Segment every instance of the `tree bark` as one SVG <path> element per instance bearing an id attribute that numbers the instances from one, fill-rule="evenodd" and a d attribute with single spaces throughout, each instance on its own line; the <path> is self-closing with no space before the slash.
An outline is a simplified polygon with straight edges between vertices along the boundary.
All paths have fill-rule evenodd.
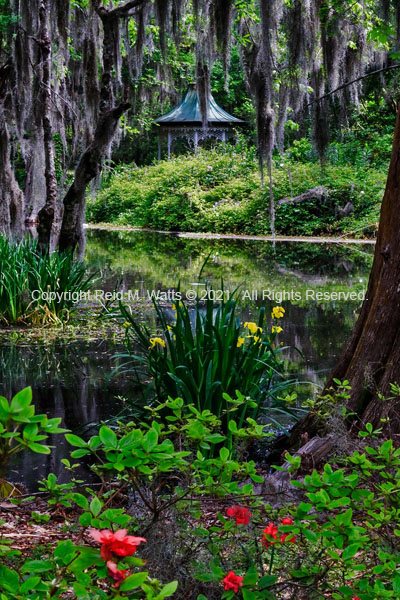
<path id="1" fill-rule="evenodd" d="M 38 243 L 41 248 L 46 249 L 51 249 L 51 241 L 57 209 L 57 203 L 58 189 L 55 168 L 55 161 L 53 137 L 51 96 L 52 92 L 51 84 L 52 54 L 52 48 L 49 29 L 49 0 L 42 0 L 39 8 L 40 30 L 40 41 L 42 69 L 41 92 L 43 117 L 42 118 L 45 165 L 46 197 L 45 204 L 38 214 Z"/>
<path id="2" fill-rule="evenodd" d="M 384 426 L 385 432 L 389 434 L 400 432 L 400 398 L 396 397 L 384 402 L 380 399 L 379 394 L 390 396 L 390 384 L 400 382 L 400 107 L 398 109 L 392 152 L 388 176 L 381 209 L 380 222 L 372 269 L 369 280 L 366 296 L 350 340 L 337 366 L 326 384 L 325 390 L 335 385 L 334 379 L 348 380 L 352 387 L 349 408 L 358 413 L 364 422 L 370 422 L 375 426 L 380 426 L 382 417 L 391 419 Z"/>
<path id="3" fill-rule="evenodd" d="M 0 107 L 0 163 L 1 167 L 0 172 L 0 231 L 6 235 L 21 236 L 24 229 L 24 197 L 22 192 L 15 177 L 10 158 L 10 154 L 9 133 L 1 104 Z"/>
<path id="4" fill-rule="evenodd" d="M 122 102 L 114 107 L 113 72 L 114 67 L 118 70 L 119 19 L 128 16 L 131 10 L 144 4 L 147 0 L 133 0 L 113 9 L 109 9 L 103 6 L 100 0 L 92 0 L 92 6 L 101 19 L 103 26 L 103 68 L 101 80 L 100 101 L 100 114 L 92 142 L 83 153 L 76 168 L 74 181 L 64 197 L 63 204 L 64 210 L 58 246 L 61 251 L 74 249 L 78 246 L 83 250 L 83 225 L 85 209 L 85 197 L 87 184 L 99 175 L 105 155 L 114 137 L 121 115 L 130 108 L 130 103 Z"/>
<path id="5" fill-rule="evenodd" d="M 85 197 L 87 184 L 99 174 L 106 151 L 115 134 L 121 115 L 130 108 L 130 103 L 122 103 L 101 116 L 94 135 L 94 140 L 84 152 L 76 168 L 74 181 L 63 200 L 64 210 L 61 232 L 59 239 L 59 249 L 63 251 L 73 249 L 82 244 L 83 237 L 82 232 L 85 208 Z"/>

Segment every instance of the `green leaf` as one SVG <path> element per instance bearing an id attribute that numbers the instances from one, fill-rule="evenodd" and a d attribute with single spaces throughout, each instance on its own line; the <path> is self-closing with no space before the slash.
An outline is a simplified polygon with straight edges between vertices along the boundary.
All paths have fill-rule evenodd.
<path id="1" fill-rule="evenodd" d="M 69 444 L 73 446 L 82 448 L 87 447 L 87 443 L 81 438 L 80 437 L 73 434 L 66 434 L 65 437 Z"/>
<path id="2" fill-rule="evenodd" d="M 81 526 L 85 527 L 89 527 L 92 523 L 92 517 L 91 513 L 87 512 L 84 512 L 79 518 L 79 522 Z"/>
<path id="3" fill-rule="evenodd" d="M 37 560 L 26 561 L 22 568 L 22 572 L 27 573 L 40 573 L 48 571 L 54 568 L 54 565 L 49 561 Z"/>
<path id="4" fill-rule="evenodd" d="M 360 547 L 360 543 L 354 543 L 345 548 L 342 555 L 342 561 L 346 561 L 352 558 L 358 551 Z"/>
<path id="5" fill-rule="evenodd" d="M 51 450 L 48 446 L 40 444 L 33 442 L 29 442 L 28 445 L 29 449 L 30 449 L 36 453 L 45 454 L 50 454 Z"/>
<path id="6" fill-rule="evenodd" d="M 150 429 L 146 435 L 143 442 L 143 448 L 144 448 L 146 452 L 150 452 L 157 446 L 158 442 L 158 434 L 156 430 L 154 429 Z"/>
<path id="7" fill-rule="evenodd" d="M 130 576 L 124 580 L 121 584 L 119 588 L 122 591 L 129 591 L 135 589 L 139 587 L 144 583 L 148 576 L 148 572 L 140 572 L 142 573 L 137 573 Z"/>
<path id="8" fill-rule="evenodd" d="M 226 462 L 228 461 L 230 452 L 229 452 L 228 448 L 224 447 L 222 449 L 221 447 L 219 454 L 220 454 L 220 458 L 222 462 Z"/>
<path id="9" fill-rule="evenodd" d="M 93 497 L 92 501 L 90 503 L 90 510 L 95 517 L 97 517 L 101 511 L 103 504 L 97 497 Z"/>
<path id="10" fill-rule="evenodd" d="M 85 510 L 89 510 L 89 505 L 88 500 L 83 494 L 77 493 L 73 493 L 72 496 L 73 501 L 81 508 Z"/>
<path id="11" fill-rule="evenodd" d="M 4 565 L 0 565 L 0 587 L 11 592 L 15 592 L 19 587 L 19 577 L 16 571 L 10 569 Z"/>
<path id="12" fill-rule="evenodd" d="M 303 533 L 306 538 L 307 539 L 312 542 L 316 542 L 318 538 L 317 534 L 312 530 L 310 529 L 303 529 Z"/>
<path id="13" fill-rule="evenodd" d="M 34 590 L 41 580 L 41 576 L 32 576 L 25 580 L 24 582 L 21 586 L 19 591 L 24 594 L 30 592 L 28 591 Z"/>
<path id="14" fill-rule="evenodd" d="M 258 587 L 261 589 L 272 586 L 274 584 L 275 584 L 278 578 L 277 576 L 267 575 L 260 578 Z"/>
<path id="15" fill-rule="evenodd" d="M 172 595 L 176 590 L 178 586 L 178 581 L 172 581 L 164 586 L 159 593 L 159 596 L 163 597 L 168 597 Z"/>
<path id="16" fill-rule="evenodd" d="M 20 391 L 15 395 L 11 401 L 10 407 L 12 412 L 19 412 L 23 411 L 31 404 L 32 400 L 32 391 L 31 387 L 27 387 Z"/>
<path id="17" fill-rule="evenodd" d="M 258 579 L 258 574 L 256 568 L 253 566 L 248 569 L 248 570 L 245 575 L 243 581 L 243 585 L 247 586 L 248 585 L 255 585 Z"/>
<path id="18" fill-rule="evenodd" d="M 99 437 L 104 446 L 115 449 L 118 445 L 117 437 L 114 431 L 109 428 L 110 427 L 102 426 L 100 429 L 99 433 Z"/>

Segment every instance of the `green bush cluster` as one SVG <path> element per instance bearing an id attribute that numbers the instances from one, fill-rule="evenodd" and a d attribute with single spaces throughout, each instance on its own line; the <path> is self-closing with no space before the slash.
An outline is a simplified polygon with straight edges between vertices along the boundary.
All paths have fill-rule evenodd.
<path id="1" fill-rule="evenodd" d="M 254 152 L 242 149 L 229 148 L 225 150 L 200 151 L 197 155 L 185 155 L 147 167 L 137 168 L 127 165 L 118 167 L 108 178 L 95 198 L 88 200 L 88 220 L 92 222 L 107 222 L 130 226 L 175 231 L 247 234 L 270 234 L 268 180 L 265 187 L 266 193 L 262 192 L 257 161 Z M 282 234 L 309 234 L 334 233 L 362 228 L 368 233 L 368 225 L 377 222 L 386 174 L 383 169 L 328 164 L 322 170 L 318 162 L 303 162 L 310 149 L 308 142 L 300 140 L 293 148 L 293 156 L 282 158 L 276 157 L 273 175 L 273 188 L 276 201 L 296 196 L 313 187 L 322 185 L 329 190 L 328 199 L 307 201 L 300 204 L 283 204 L 277 207 L 276 230 Z M 354 205 L 354 212 L 344 219 L 338 212 L 348 201 Z"/>

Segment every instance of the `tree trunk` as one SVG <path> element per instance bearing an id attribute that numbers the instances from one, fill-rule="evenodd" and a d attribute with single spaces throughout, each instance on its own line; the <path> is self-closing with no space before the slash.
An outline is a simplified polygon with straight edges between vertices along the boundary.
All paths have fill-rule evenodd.
<path id="1" fill-rule="evenodd" d="M 24 197 L 16 179 L 14 173 L 10 159 L 10 154 L 9 135 L 7 125 L 1 105 L 0 106 L 0 163 L 1 167 L 0 172 L 0 231 L 8 235 L 21 236 L 24 229 Z"/>
<path id="2" fill-rule="evenodd" d="M 400 396 L 383 402 L 379 395 L 390 396 L 391 392 L 390 384 L 400 382 L 400 109 L 398 109 L 390 166 L 384 195 L 382 203 L 379 228 L 372 269 L 370 276 L 365 300 L 350 340 L 338 364 L 327 383 L 325 390 L 334 384 L 334 379 L 348 380 L 352 388 L 348 407 L 358 413 L 364 422 L 370 422 L 377 426 L 381 424 L 381 418 L 389 417 L 390 421 L 384 424 L 385 433 L 392 434 L 400 431 Z"/>
<path id="3" fill-rule="evenodd" d="M 99 174 L 106 151 L 115 134 L 121 115 L 130 108 L 130 104 L 122 103 L 101 116 L 95 131 L 94 140 L 84 152 L 76 168 L 74 181 L 63 199 L 64 211 L 59 241 L 59 250 L 64 251 L 70 249 L 74 249 L 78 246 L 82 247 L 83 239 L 83 224 L 85 209 L 85 197 L 87 184 Z"/>
<path id="4" fill-rule="evenodd" d="M 41 248 L 53 250 L 51 240 L 57 209 L 57 198 L 58 194 L 55 164 L 52 119 L 51 88 L 52 48 L 49 30 L 49 0 L 42 0 L 39 8 L 40 30 L 40 41 L 42 69 L 41 92 L 43 117 L 42 115 L 43 136 L 45 163 L 46 197 L 45 204 L 38 214 L 38 243 Z"/>

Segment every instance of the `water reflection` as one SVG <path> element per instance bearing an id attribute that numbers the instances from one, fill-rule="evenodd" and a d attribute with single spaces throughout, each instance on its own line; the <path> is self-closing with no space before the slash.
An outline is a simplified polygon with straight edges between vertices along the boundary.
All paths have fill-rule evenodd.
<path id="1" fill-rule="evenodd" d="M 88 234 L 86 258 L 91 268 L 100 270 L 100 280 L 95 286 L 110 291 L 117 286 L 124 290 L 137 289 L 144 295 L 149 290 L 176 289 L 179 281 L 182 292 L 193 288 L 206 257 L 210 256 L 201 278 L 219 289 L 223 278 L 225 289 L 231 290 L 241 285 L 241 294 L 246 288 L 258 294 L 242 299 L 242 315 L 244 320 L 252 320 L 255 310 L 261 306 L 271 307 L 281 302 L 262 298 L 263 289 L 276 292 L 290 290 L 300 293 L 300 298 L 282 302 L 286 310 L 280 341 L 287 345 L 296 346 L 305 358 L 301 361 L 293 349 L 288 352 L 291 373 L 320 385 L 334 365 L 355 321 L 360 301 L 316 301 L 306 297 L 307 290 L 327 292 L 353 290 L 358 293 L 366 287 L 373 254 L 373 246 L 347 246 L 295 243 L 277 243 L 275 253 L 271 243 L 262 241 L 189 239 L 142 232 L 111 232 L 91 230 Z M 109 418 L 121 410 L 120 396 L 135 398 L 134 385 L 122 375 L 109 381 L 108 377 L 115 365 L 111 357 L 120 349 L 111 341 L 46 341 L 43 335 L 43 341 L 22 345 L 9 338 L 0 346 L 0 393 L 8 397 L 27 385 L 31 385 L 37 411 L 61 417 L 66 428 L 76 430 L 86 424 Z M 34 489 L 36 480 L 51 471 L 60 475 L 60 481 L 68 480 L 60 460 L 68 455 L 70 449 L 55 438 L 55 450 L 50 456 L 25 454 L 12 464 L 12 481 L 23 481 L 29 489 Z"/>

